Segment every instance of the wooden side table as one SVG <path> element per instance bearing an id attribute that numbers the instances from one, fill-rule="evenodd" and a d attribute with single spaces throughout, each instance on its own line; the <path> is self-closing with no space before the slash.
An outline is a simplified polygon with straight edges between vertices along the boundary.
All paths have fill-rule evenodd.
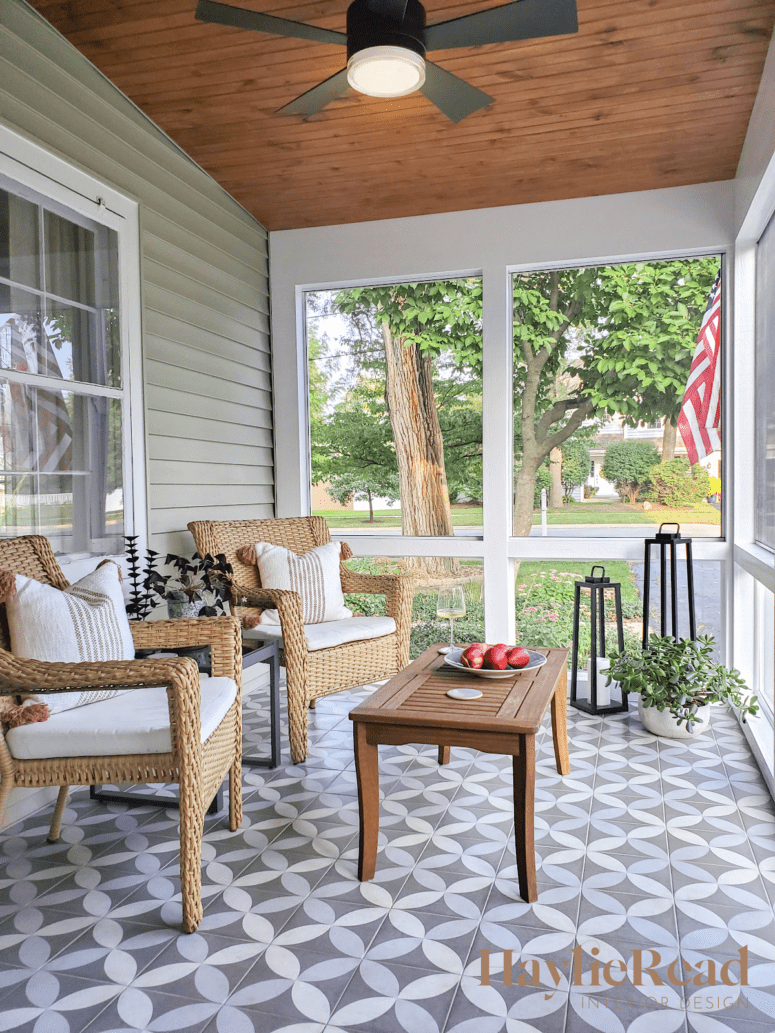
<path id="1" fill-rule="evenodd" d="M 435 644 L 350 713 L 353 729 L 360 816 L 359 879 L 365 882 L 375 875 L 379 816 L 378 744 L 424 743 L 439 745 L 439 764 L 448 763 L 450 746 L 459 746 L 512 756 L 515 822 L 515 847 L 521 897 L 530 902 L 537 900 L 534 837 L 535 737 L 550 706 L 557 772 L 563 775 L 570 772 L 566 727 L 567 649 L 544 649 L 548 662 L 539 669 L 501 679 L 486 679 L 447 667 Z M 476 700 L 456 701 L 446 695 L 448 688 L 477 688 L 484 694 Z"/>

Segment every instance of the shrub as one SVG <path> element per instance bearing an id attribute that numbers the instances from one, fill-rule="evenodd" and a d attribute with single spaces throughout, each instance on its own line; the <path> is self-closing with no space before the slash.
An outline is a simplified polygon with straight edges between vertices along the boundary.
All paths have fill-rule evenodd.
<path id="1" fill-rule="evenodd" d="M 649 482 L 651 468 L 659 462 L 659 454 L 655 446 L 643 441 L 623 441 L 613 443 L 606 451 L 601 472 L 606 479 L 612 482 L 625 501 L 635 503 L 641 491 Z"/>
<path id="2" fill-rule="evenodd" d="M 571 438 L 562 445 L 562 455 L 561 478 L 565 499 L 572 500 L 573 489 L 584 484 L 590 474 L 590 446 L 588 440 L 581 438 Z"/>
<path id="3" fill-rule="evenodd" d="M 689 460 L 682 458 L 676 458 L 666 463 L 653 466 L 650 472 L 650 481 L 653 491 L 654 501 L 673 507 L 690 506 L 695 505 L 711 494 L 711 479 L 706 469 L 698 464 L 690 467 Z"/>
<path id="4" fill-rule="evenodd" d="M 547 465 L 542 465 L 537 471 L 536 475 L 534 493 L 534 508 L 540 508 L 541 502 L 541 490 L 547 490 L 547 496 L 551 488 L 551 475 Z"/>

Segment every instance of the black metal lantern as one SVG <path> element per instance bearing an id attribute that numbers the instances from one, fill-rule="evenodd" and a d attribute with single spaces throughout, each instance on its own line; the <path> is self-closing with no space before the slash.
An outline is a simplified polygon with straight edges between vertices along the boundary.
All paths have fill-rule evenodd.
<path id="1" fill-rule="evenodd" d="M 642 645 L 644 649 L 648 648 L 651 553 L 651 545 L 660 545 L 660 636 L 665 637 L 667 633 L 667 550 L 670 554 L 670 596 L 671 632 L 674 639 L 678 640 L 678 613 L 677 548 L 679 544 L 685 546 L 690 639 L 696 639 L 696 628 L 692 550 L 692 540 L 681 536 L 679 523 L 662 523 L 655 538 L 645 539 L 643 602 L 643 622 Z M 663 527 L 676 527 L 674 532 L 663 531 Z"/>
<path id="2" fill-rule="evenodd" d="M 624 651 L 624 638 L 620 584 L 605 576 L 605 567 L 596 564 L 583 581 L 575 581 L 570 703 L 577 709 L 592 715 L 620 713 L 628 710 L 628 696 L 622 690 L 620 702 L 598 705 L 598 659 L 606 656 L 605 635 L 605 591 L 612 590 L 614 594 L 619 652 Z M 588 685 L 589 700 L 577 700 L 577 686 L 581 590 L 590 592 L 590 655 Z"/>

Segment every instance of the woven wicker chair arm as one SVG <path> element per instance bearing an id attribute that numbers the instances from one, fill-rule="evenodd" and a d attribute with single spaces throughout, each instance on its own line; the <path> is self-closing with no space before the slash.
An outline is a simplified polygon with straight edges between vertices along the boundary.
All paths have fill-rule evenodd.
<path id="1" fill-rule="evenodd" d="M 52 694 L 65 691 L 77 691 L 145 688 L 149 687 L 168 686 L 185 692 L 188 686 L 195 682 L 195 694 L 198 700 L 198 671 L 195 661 L 190 658 L 159 658 L 123 661 L 103 661 L 68 663 L 52 663 L 14 656 L 4 651 L 0 651 L 0 694 Z"/>
<path id="2" fill-rule="evenodd" d="M 229 677 L 240 683 L 242 666 L 241 631 L 238 619 L 232 616 L 202 617 L 155 621 L 129 621 L 135 648 L 162 650 L 186 647 L 211 646 L 212 676 Z"/>
<path id="3" fill-rule="evenodd" d="M 353 592 L 367 594 L 384 594 L 386 598 L 386 614 L 398 618 L 399 613 L 406 611 L 407 619 L 411 611 L 413 588 L 413 579 L 400 575 L 380 575 L 357 573 L 342 567 L 342 587 L 344 592 Z"/>
<path id="4" fill-rule="evenodd" d="M 153 621 L 130 621 L 130 627 L 136 649 L 155 649 L 191 647 L 210 645 L 216 640 L 224 638 L 230 640 L 240 635 L 239 621 L 227 615 L 217 617 L 200 617 Z"/>
<path id="5" fill-rule="evenodd" d="M 296 621 L 301 624 L 303 615 L 300 594 L 296 591 L 277 589 L 249 588 L 233 583 L 231 588 L 232 598 L 237 604 L 264 609 L 271 608 L 277 608 L 282 622 L 284 617 L 289 620 Z"/>

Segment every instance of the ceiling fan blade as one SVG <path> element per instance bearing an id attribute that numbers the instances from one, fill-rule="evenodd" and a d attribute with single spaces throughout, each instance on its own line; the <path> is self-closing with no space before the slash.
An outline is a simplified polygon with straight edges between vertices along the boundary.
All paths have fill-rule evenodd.
<path id="1" fill-rule="evenodd" d="M 458 122 L 474 112 L 493 103 L 493 98 L 461 79 L 437 65 L 426 61 L 426 79 L 420 91 L 433 103 L 453 122 Z"/>
<path id="2" fill-rule="evenodd" d="M 407 4 L 407 0 L 368 0 L 368 7 L 373 11 L 378 14 L 391 19 L 398 23 L 402 22 L 405 15 Z"/>
<path id="3" fill-rule="evenodd" d="M 575 0 L 518 0 L 514 2 L 448 21 L 427 26 L 425 32 L 426 50 L 450 49 L 459 47 L 476 46 L 574 33 L 578 31 L 578 24 Z"/>
<path id="4" fill-rule="evenodd" d="M 347 74 L 347 69 L 345 68 L 295 99 L 275 113 L 279 115 L 296 115 L 309 116 L 319 113 L 330 103 L 345 93 L 348 87 Z"/>
<path id="5" fill-rule="evenodd" d="M 199 0 L 195 14 L 196 18 L 201 21 L 284 36 L 311 40 L 319 42 L 346 45 L 347 39 L 345 34 L 260 13 L 209 0 Z"/>

